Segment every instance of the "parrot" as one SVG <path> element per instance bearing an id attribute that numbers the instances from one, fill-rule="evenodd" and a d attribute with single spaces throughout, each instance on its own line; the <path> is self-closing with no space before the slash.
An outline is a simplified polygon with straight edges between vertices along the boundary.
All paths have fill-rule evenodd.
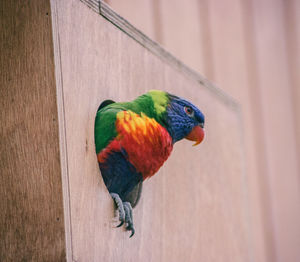
<path id="1" fill-rule="evenodd" d="M 204 137 L 204 127 L 205 119 L 204 115 L 195 105 L 184 99 L 164 91 L 156 90 L 151 90 L 130 102 L 115 102 L 111 100 L 105 100 L 99 107 L 96 114 L 94 130 L 96 153 L 99 166 L 104 182 L 113 200 L 119 215 L 119 228 L 125 223 L 127 231 L 131 231 L 130 238 L 135 234 L 135 230 L 133 220 L 133 209 L 139 201 L 141 195 L 143 182 L 154 175 L 169 157 L 175 143 L 185 138 L 192 141 L 197 145 L 203 141 Z"/>

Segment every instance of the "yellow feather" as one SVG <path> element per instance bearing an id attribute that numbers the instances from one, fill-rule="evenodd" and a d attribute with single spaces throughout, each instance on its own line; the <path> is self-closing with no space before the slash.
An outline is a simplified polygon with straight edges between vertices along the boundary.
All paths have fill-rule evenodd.
<path id="1" fill-rule="evenodd" d="M 137 131 L 136 130 L 136 127 L 135 122 L 132 121 L 128 123 L 130 123 L 130 126 L 133 132 Z"/>
<path id="2" fill-rule="evenodd" d="M 129 133 L 130 133 L 130 129 L 128 125 L 124 123 L 123 126 L 126 132 Z"/>

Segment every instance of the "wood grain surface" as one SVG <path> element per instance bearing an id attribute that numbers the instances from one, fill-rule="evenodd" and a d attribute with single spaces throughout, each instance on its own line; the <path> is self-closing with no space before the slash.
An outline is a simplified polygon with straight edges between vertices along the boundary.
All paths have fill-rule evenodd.
<path id="1" fill-rule="evenodd" d="M 284 25 L 285 19 L 283 10 L 286 8 L 286 3 L 279 1 L 262 1 L 255 0 L 253 3 L 253 16 L 255 37 L 253 43 L 256 48 L 257 56 L 256 66 L 257 74 L 257 83 L 259 88 L 256 95 L 261 98 L 261 121 L 263 137 L 263 143 L 265 154 L 265 162 L 261 164 L 266 172 L 264 174 L 268 183 L 268 192 L 271 197 L 271 201 L 269 205 L 270 215 L 268 232 L 272 231 L 273 238 L 271 244 L 272 251 L 271 261 L 288 261 L 297 262 L 300 258 L 300 251 L 297 244 L 300 240 L 300 183 L 299 176 L 300 172 L 299 159 L 299 155 L 297 155 L 297 131 L 296 126 L 298 119 L 295 105 L 300 104 L 295 101 L 299 86 L 292 82 L 291 71 L 288 62 L 287 29 Z M 281 119 L 284 119 L 286 124 L 282 125 Z M 299 58 L 295 49 L 294 56 Z M 296 39 L 296 35 L 294 35 L 294 42 Z M 291 19 L 293 14 L 290 12 Z"/>
<path id="2" fill-rule="evenodd" d="M 249 213 L 251 217 L 251 233 L 253 241 L 253 261 L 300 261 L 300 252 L 298 245 L 300 238 L 300 189 L 299 185 L 300 133 L 300 73 L 300 1 L 294 0 L 287 1 L 251 0 L 208 0 L 190 1 L 186 4 L 179 0 L 145 0 L 141 1 L 133 0 L 126 1 L 112 0 L 104 0 L 116 11 L 139 28 L 143 28 L 145 34 L 153 35 L 154 39 L 182 61 L 200 72 L 223 90 L 231 95 L 240 103 L 243 114 L 243 123 L 247 177 L 247 184 L 249 195 Z M 147 2 L 148 9 L 141 8 L 136 12 L 137 2 Z M 148 10 L 158 10 L 153 13 Z M 152 33 L 159 32 L 159 36 Z"/>
<path id="3" fill-rule="evenodd" d="M 84 3 L 77 0 L 69 1 L 53 1 L 56 6 L 53 18 L 57 23 L 55 50 L 55 64 L 61 64 L 61 82 L 57 87 L 62 94 L 64 118 L 66 150 L 67 176 L 69 196 L 70 234 L 68 248 L 74 261 L 251 261 L 251 243 L 247 210 L 247 190 L 245 181 L 240 112 L 238 106 L 230 98 L 193 75 L 185 66 L 166 62 L 167 58 L 156 54 L 136 41 L 125 29 L 117 27 Z M 94 120 L 97 108 L 104 99 L 112 99 L 118 101 L 129 101 L 150 89 L 162 89 L 191 100 L 204 111 L 207 121 L 205 142 L 197 147 L 192 147 L 190 141 L 182 141 L 175 145 L 173 153 L 162 169 L 152 178 L 144 183 L 143 194 L 139 204 L 134 210 L 134 218 L 136 229 L 136 235 L 130 239 L 128 233 L 121 228 L 116 229 L 112 201 L 102 180 L 98 167 L 94 143 Z"/>
<path id="4" fill-rule="evenodd" d="M 56 95 L 51 27 L 50 6 L 49 1 L 4 1 L 0 2 L 0 103 L 1 112 L 0 117 L 0 233 L 0 261 L 65 261 L 65 245 L 63 207 L 60 165 Z"/>

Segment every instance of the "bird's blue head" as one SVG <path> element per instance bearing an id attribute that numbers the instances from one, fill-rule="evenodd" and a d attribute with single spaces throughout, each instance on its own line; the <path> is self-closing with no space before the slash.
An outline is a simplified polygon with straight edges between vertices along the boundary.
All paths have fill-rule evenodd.
<path id="1" fill-rule="evenodd" d="M 189 102 L 183 99 L 173 95 L 169 94 L 168 93 L 169 101 L 166 111 L 166 127 L 172 138 L 174 143 L 184 138 L 194 141 L 196 141 L 195 145 L 199 144 L 204 138 L 204 128 L 205 118 L 203 114 L 196 106 Z"/>

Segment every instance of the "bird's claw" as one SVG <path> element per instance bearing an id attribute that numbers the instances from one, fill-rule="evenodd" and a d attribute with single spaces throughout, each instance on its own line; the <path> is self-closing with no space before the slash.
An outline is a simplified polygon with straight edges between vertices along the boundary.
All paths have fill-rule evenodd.
<path id="1" fill-rule="evenodd" d="M 127 231 L 131 231 L 130 239 L 134 234 L 135 232 L 133 224 L 132 210 L 132 206 L 131 206 L 130 202 L 124 202 L 123 204 L 125 212 L 125 221 L 127 225 L 126 229 Z"/>
<path id="2" fill-rule="evenodd" d="M 126 229 L 127 231 L 131 231 L 131 234 L 129 238 L 131 238 L 135 233 L 135 229 L 131 226 L 127 226 Z"/>
<path id="3" fill-rule="evenodd" d="M 133 224 L 132 211 L 132 207 L 130 203 L 131 202 L 122 202 L 122 201 L 118 194 L 114 193 L 112 193 L 110 194 L 113 199 L 118 211 L 119 211 L 119 218 L 120 224 L 116 227 L 121 227 L 124 223 L 125 222 L 127 224 L 126 229 L 127 231 L 131 231 L 130 239 L 133 235 L 134 235 L 135 231 Z"/>
<path id="4" fill-rule="evenodd" d="M 125 221 L 125 211 L 123 205 L 123 203 L 121 199 L 118 194 L 114 193 L 112 193 L 110 194 L 113 199 L 115 204 L 116 204 L 117 209 L 119 212 L 119 220 L 121 223 L 116 227 L 119 227 L 123 225 Z"/>
<path id="5" fill-rule="evenodd" d="M 117 228 L 122 226 L 124 223 L 124 221 L 121 221 L 119 225 L 116 226 Z"/>

